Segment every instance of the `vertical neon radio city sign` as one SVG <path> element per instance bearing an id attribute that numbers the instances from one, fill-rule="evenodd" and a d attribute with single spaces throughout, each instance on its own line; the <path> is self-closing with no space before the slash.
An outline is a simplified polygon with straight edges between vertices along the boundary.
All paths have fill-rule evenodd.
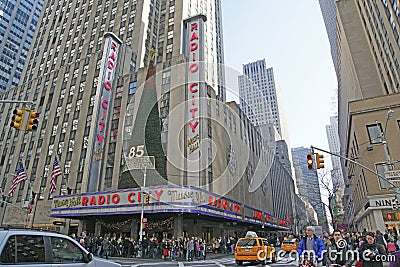
<path id="1" fill-rule="evenodd" d="M 98 91 L 96 95 L 96 103 L 98 103 L 97 116 L 95 117 L 96 123 L 93 139 L 93 145 L 91 157 L 90 173 L 88 191 L 98 191 L 98 181 L 101 176 L 102 164 L 107 131 L 112 98 L 114 87 L 113 88 L 117 64 L 119 50 L 122 43 L 121 40 L 112 33 L 107 33 L 104 35 L 105 43 L 103 54 L 103 66 L 100 72 L 102 76 L 102 79 L 98 86 Z"/>
<path id="2" fill-rule="evenodd" d="M 200 158 L 200 142 L 203 136 L 202 132 L 205 128 L 203 124 L 205 120 L 203 115 L 206 110 L 203 103 L 206 96 L 205 71 L 204 62 L 204 23 L 207 18 L 203 15 L 199 15 L 186 19 L 184 22 L 183 49 L 187 61 L 186 66 L 186 81 L 185 130 L 186 169 L 190 172 L 194 172 L 199 174 L 198 170 L 201 165 Z M 188 175 L 188 179 L 187 183 L 191 185 L 198 185 L 198 179 L 194 178 L 195 175 Z M 193 180 L 189 179 L 189 176 L 193 177 Z"/>

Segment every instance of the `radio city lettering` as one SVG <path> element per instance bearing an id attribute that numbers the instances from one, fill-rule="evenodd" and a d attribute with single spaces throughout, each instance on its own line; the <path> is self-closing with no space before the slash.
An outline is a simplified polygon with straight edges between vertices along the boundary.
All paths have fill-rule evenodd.
<path id="1" fill-rule="evenodd" d="M 256 219 L 258 219 L 262 220 L 263 219 L 263 215 L 261 211 L 258 211 L 254 210 L 253 213 L 253 217 Z"/>
<path id="2" fill-rule="evenodd" d="M 103 98 L 100 104 L 100 108 L 98 122 L 98 130 L 96 135 L 97 139 L 97 144 L 101 146 L 105 137 L 105 132 L 107 121 L 109 105 L 110 98 L 113 87 L 114 74 L 115 74 L 116 61 L 118 56 L 118 45 L 115 41 L 111 41 L 108 53 L 106 66 L 103 84 L 103 89 L 102 96 L 109 96 Z"/>
<path id="3" fill-rule="evenodd" d="M 239 204 L 233 203 L 227 200 L 226 200 L 209 195 L 208 198 L 208 205 L 211 206 L 223 209 L 224 210 L 228 210 L 237 213 L 241 213 L 242 211 L 242 206 Z"/>
<path id="4" fill-rule="evenodd" d="M 199 122 L 199 95 L 200 97 L 199 90 L 200 87 L 199 82 L 200 78 L 199 71 L 199 48 L 198 23 L 193 21 L 190 25 L 189 30 L 190 31 L 188 35 L 189 39 L 188 60 L 188 82 L 189 86 L 188 91 L 188 105 L 190 121 L 188 123 L 189 129 L 188 150 L 190 154 L 199 149 L 199 128 L 198 130 Z M 191 132 L 194 136 L 190 137 Z"/>

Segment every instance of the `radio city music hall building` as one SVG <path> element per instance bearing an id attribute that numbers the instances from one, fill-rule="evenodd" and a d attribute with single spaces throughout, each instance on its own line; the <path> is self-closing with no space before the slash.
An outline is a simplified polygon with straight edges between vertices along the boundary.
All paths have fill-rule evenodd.
<path id="1" fill-rule="evenodd" d="M 275 179 L 270 171 L 277 167 L 271 152 L 263 141 L 262 131 L 252 126 L 235 103 L 224 104 L 216 95 L 216 90 L 206 82 L 205 70 L 214 66 L 204 63 L 204 16 L 196 16 L 184 22 L 183 53 L 172 57 L 167 61 L 152 62 L 149 66 L 132 73 L 132 60 L 135 56 L 134 50 L 113 34 L 108 34 L 98 41 L 103 52 L 52 70 L 52 65 L 26 66 L 25 72 L 27 76 L 22 85 L 6 93 L 3 98 L 34 99 L 36 111 L 41 114 L 38 132 L 18 133 L 6 126 L 8 120 L 2 120 L 1 127 L 4 138 L 0 142 L 2 159 L 1 174 L 6 178 L 13 172 L 19 157 L 24 160 L 28 176 L 32 182 L 32 191 L 37 193 L 34 202 L 34 210 L 29 216 L 29 224 L 36 227 L 54 227 L 53 221 L 62 222 L 59 230 L 69 233 L 82 230 L 95 234 L 122 232 L 137 236 L 143 194 L 139 187 L 143 185 L 144 171 L 132 167 L 132 148 L 140 154 L 154 157 L 155 169 L 146 170 L 147 183 L 143 191 L 150 196 L 148 204 L 143 206 L 147 221 L 146 234 L 167 233 L 177 236 L 187 234 L 208 237 L 238 233 L 252 226 L 256 229 L 288 229 L 293 208 L 290 201 L 284 198 L 295 190 L 288 181 L 286 187 L 280 185 L 274 193 L 271 180 Z M 55 154 L 59 156 L 64 177 L 58 177 L 56 194 L 49 195 L 50 175 Z M 21 225 L 22 212 L 8 206 L 2 209 L 2 224 Z M 30 185 L 26 181 L 18 187 L 14 196 L 7 200 L 18 206 L 29 198 Z M 40 70 L 42 66 L 45 74 L 29 79 L 32 70 Z M 2 114 L 12 114 L 13 105 L 2 105 Z M 4 178 L 1 186 L 6 193 L 10 185 L 10 179 Z M 283 198 L 273 197 L 275 193 Z M 29 53 L 36 54 L 34 49 Z"/>

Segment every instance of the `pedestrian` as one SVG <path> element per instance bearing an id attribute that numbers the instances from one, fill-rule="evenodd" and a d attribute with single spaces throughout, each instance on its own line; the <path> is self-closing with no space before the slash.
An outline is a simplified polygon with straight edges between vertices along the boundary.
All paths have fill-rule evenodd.
<path id="1" fill-rule="evenodd" d="M 315 231 L 313 226 L 308 226 L 306 229 L 306 236 L 303 238 L 301 240 L 298 247 L 298 253 L 300 257 L 301 260 L 304 260 L 304 262 L 309 261 L 313 261 L 311 262 L 317 261 L 317 265 L 318 267 L 322 267 L 323 253 L 325 250 L 325 246 L 321 238 L 317 237 L 314 233 Z"/>
<path id="2" fill-rule="evenodd" d="M 382 246 L 385 250 L 386 252 L 387 246 L 387 242 L 382 234 L 379 230 L 376 230 L 375 237 L 375 241 L 377 244 Z"/>
<path id="3" fill-rule="evenodd" d="M 333 233 L 333 238 L 329 243 L 328 241 L 327 249 L 327 253 L 325 254 L 326 258 L 326 266 L 330 267 L 334 267 L 333 264 L 336 264 L 341 266 L 342 267 L 351 267 L 354 261 L 354 259 L 351 254 L 352 253 L 348 253 L 348 244 L 346 240 L 344 239 L 339 230 L 335 230 Z"/>
<path id="4" fill-rule="evenodd" d="M 104 238 L 102 246 L 103 247 L 103 251 L 101 256 L 104 257 L 104 255 L 107 260 L 109 255 L 110 255 L 110 251 L 111 243 L 108 237 L 107 237 L 105 238 Z"/>
<path id="5" fill-rule="evenodd" d="M 195 246 L 194 242 L 194 238 L 192 238 L 187 244 L 187 261 L 193 261 L 194 255 Z"/>
<path id="6" fill-rule="evenodd" d="M 383 263 L 381 260 L 382 255 L 385 255 L 386 253 L 384 249 L 381 245 L 377 244 L 375 238 L 375 234 L 372 232 L 367 232 L 365 237 L 366 241 L 361 246 L 359 251 L 360 259 L 363 263 L 363 267 L 383 267 Z"/>

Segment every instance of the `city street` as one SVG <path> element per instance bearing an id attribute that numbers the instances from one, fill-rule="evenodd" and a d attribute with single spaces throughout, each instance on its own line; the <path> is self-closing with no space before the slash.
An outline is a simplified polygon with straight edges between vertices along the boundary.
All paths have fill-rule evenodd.
<path id="1" fill-rule="evenodd" d="M 156 266 L 169 267 L 186 267 L 190 266 L 205 267 L 214 267 L 233 266 L 237 266 L 234 259 L 234 255 L 211 255 L 208 260 L 202 261 L 195 261 L 191 262 L 179 261 L 173 262 L 169 261 L 165 261 L 161 259 L 156 260 L 140 259 L 130 258 L 132 259 L 122 258 L 113 258 L 110 260 L 117 262 L 121 264 L 125 267 L 129 266 L 134 267 Z M 270 263 L 267 265 L 244 263 L 243 266 L 289 266 L 298 266 L 297 262 L 290 261 L 289 259 L 282 259 L 275 263 Z"/>

